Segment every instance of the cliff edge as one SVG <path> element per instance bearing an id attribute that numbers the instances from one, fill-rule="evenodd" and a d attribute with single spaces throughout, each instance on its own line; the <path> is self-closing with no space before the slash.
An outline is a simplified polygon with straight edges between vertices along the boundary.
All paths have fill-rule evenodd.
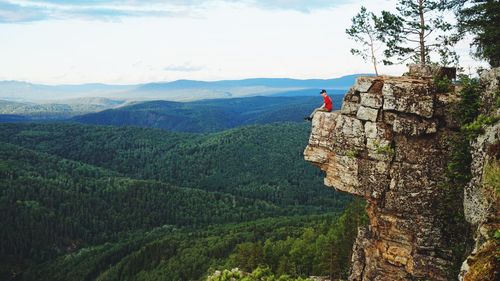
<path id="1" fill-rule="evenodd" d="M 452 249 L 453 245 L 447 237 L 442 208 L 447 196 L 446 191 L 442 186 L 446 181 L 446 171 L 452 148 L 449 140 L 460 134 L 459 125 L 453 116 L 460 98 L 453 89 L 444 93 L 439 92 L 427 69 L 412 67 L 408 76 L 398 77 L 379 76 L 375 77 L 360 77 L 346 95 L 340 111 L 331 113 L 319 112 L 314 116 L 309 143 L 304 152 L 305 159 L 320 167 L 326 174 L 324 181 L 327 186 L 365 198 L 368 203 L 367 212 L 371 222 L 368 227 L 360 229 L 353 250 L 351 275 L 348 280 L 449 280 L 454 260 Z M 451 75 L 445 72 L 437 75 Z"/>

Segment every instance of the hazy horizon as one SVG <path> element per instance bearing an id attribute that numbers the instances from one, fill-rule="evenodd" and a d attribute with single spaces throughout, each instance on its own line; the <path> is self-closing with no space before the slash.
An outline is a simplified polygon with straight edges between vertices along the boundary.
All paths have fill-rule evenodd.
<path id="1" fill-rule="evenodd" d="M 168 81 L 147 81 L 140 83 L 125 83 L 121 84 L 109 83 L 94 82 L 82 83 L 66 83 L 62 84 L 54 83 L 39 83 L 30 81 L 22 80 L 0 80 L 0 82 L 15 82 L 48 86 L 71 86 L 94 85 L 99 85 L 122 86 L 133 86 L 149 84 L 153 84 L 170 83 L 182 81 L 205 82 L 209 83 L 213 82 L 232 81 L 239 81 L 259 79 L 285 79 L 302 81 L 311 80 L 332 80 L 351 76 L 372 75 L 376 75 L 373 73 L 353 73 L 349 74 L 326 78 L 304 78 L 282 77 L 252 77 L 237 79 L 227 79 L 207 80 L 185 79 L 182 78 L 174 80 Z"/>

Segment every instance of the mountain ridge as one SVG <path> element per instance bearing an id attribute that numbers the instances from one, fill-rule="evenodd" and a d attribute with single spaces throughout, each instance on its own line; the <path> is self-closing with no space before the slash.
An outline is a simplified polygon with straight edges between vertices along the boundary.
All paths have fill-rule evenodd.
<path id="1" fill-rule="evenodd" d="M 346 90 L 353 84 L 356 77 L 368 74 L 351 74 L 336 78 L 326 79 L 265 78 L 254 78 L 230 80 L 206 81 L 184 79 L 167 82 L 158 82 L 121 85 L 104 84 L 100 83 L 50 85 L 32 83 L 23 81 L 9 80 L 0 81 L 0 99 L 15 101 L 41 101 L 46 100 L 97 97 L 134 100 L 163 99 L 182 101 L 187 100 L 196 100 L 210 98 L 220 98 L 265 95 L 269 95 L 290 90 L 297 90 L 311 88 L 325 88 Z"/>
<path id="2" fill-rule="evenodd" d="M 303 118 L 309 115 L 312 110 L 321 104 L 321 97 L 316 93 L 320 90 L 311 92 L 316 96 L 291 96 L 287 97 L 265 96 L 225 99 L 216 99 L 187 102 L 163 101 L 165 100 L 139 102 L 117 108 L 102 111 L 73 117 L 70 121 L 88 124 L 124 126 L 132 126 L 156 128 L 182 132 L 214 132 L 249 124 L 264 124 L 284 121 L 303 122 Z M 340 104 L 343 94 L 331 95 L 337 110 Z"/>

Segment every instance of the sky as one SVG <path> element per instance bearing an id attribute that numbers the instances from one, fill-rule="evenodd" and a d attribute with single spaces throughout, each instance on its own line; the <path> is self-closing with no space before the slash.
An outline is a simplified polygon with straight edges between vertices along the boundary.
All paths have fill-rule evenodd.
<path id="1" fill-rule="evenodd" d="M 356 73 L 373 73 L 372 66 L 358 57 L 352 56 L 349 50 L 357 45 L 345 35 L 345 29 L 350 26 L 350 20 L 359 10 L 362 4 L 375 13 L 384 10 L 394 10 L 396 0 L 233 0 L 132 0 L 124 1 L 78 0 L 71 1 L 57 0 L 0 0 L 0 80 L 15 80 L 46 84 L 76 84 L 87 83 L 132 84 L 186 79 L 211 81 L 218 80 L 269 77 L 308 79 L 313 78 L 333 78 Z M 468 56 L 468 43 L 462 42 L 458 47 L 463 67 L 475 67 L 479 64 Z M 382 74 L 399 75 L 406 71 L 406 65 L 378 66 Z"/>

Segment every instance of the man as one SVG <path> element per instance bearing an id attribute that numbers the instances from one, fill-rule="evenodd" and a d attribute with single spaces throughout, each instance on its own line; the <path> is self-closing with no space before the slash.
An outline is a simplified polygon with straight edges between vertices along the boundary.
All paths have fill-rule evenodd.
<path id="1" fill-rule="evenodd" d="M 314 110 L 309 117 L 305 117 L 304 119 L 310 121 L 312 121 L 313 117 L 316 112 L 321 111 L 330 112 L 332 109 L 332 102 L 328 95 L 327 94 L 326 90 L 323 89 L 320 93 L 322 96 L 324 100 L 324 102 L 322 106 Z"/>

